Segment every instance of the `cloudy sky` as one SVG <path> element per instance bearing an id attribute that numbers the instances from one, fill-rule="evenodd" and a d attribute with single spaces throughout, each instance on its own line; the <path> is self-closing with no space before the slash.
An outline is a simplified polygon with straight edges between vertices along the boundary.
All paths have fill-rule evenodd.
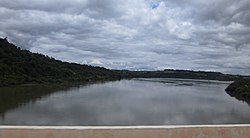
<path id="1" fill-rule="evenodd" d="M 3 37 L 7 36 L 10 41 L 19 46 L 30 50 L 34 52 L 42 53 L 64 61 L 103 66 L 112 69 L 151 70 L 158 70 L 168 68 L 219 71 L 226 73 L 243 74 L 250 74 L 250 0 L 31 0 L 0 0 L 0 36 Z"/>

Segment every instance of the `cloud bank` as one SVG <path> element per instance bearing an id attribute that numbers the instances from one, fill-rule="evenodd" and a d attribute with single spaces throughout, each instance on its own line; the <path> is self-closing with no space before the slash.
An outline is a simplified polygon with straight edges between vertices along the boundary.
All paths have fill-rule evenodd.
<path id="1" fill-rule="evenodd" d="M 156 70 L 168 68 L 219 71 L 226 73 L 241 74 L 250 74 L 250 0 L 212 0 L 208 1 L 200 0 L 100 0 L 38 0 L 34 1 L 24 0 L 0 0 L 0 36 L 6 36 L 14 43 L 19 46 L 30 50 L 34 52 L 42 53 L 64 61 L 103 66 L 112 69 L 151 70 Z"/>

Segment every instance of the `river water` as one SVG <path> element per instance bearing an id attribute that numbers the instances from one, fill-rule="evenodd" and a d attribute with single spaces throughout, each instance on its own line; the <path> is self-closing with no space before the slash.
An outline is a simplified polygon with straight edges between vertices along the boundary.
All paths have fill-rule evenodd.
<path id="1" fill-rule="evenodd" d="M 0 125 L 74 125 L 87 126 L 134 125 L 189 125 L 222 124 L 239 124 L 250 123 L 250 106 L 246 103 L 229 96 L 224 90 L 231 82 L 199 80 L 175 79 L 152 78 L 148 79 L 142 78 L 125 80 L 107 82 L 85 85 L 63 89 L 59 89 L 53 88 L 32 86 L 5 88 L 0 88 L 0 104 Z"/>

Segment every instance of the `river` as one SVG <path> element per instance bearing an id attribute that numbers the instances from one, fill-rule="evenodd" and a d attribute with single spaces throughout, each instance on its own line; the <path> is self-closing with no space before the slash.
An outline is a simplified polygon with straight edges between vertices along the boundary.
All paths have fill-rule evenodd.
<path id="1" fill-rule="evenodd" d="M 190 125 L 223 124 L 239 124 L 250 123 L 250 106 L 246 103 L 229 96 L 224 90 L 231 82 L 204 80 L 179 79 L 149 78 L 151 79 L 141 78 L 136 79 L 113 81 L 86 85 L 82 85 L 68 88 L 60 88 L 60 89 L 42 86 L 24 86 L 5 88 L 0 88 L 0 112 L 0 125 L 68 125 L 87 126 L 140 125 Z"/>

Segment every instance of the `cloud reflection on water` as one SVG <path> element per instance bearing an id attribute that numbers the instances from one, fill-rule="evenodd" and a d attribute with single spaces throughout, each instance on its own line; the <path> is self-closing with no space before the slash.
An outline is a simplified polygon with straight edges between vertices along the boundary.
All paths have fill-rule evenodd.
<path id="1" fill-rule="evenodd" d="M 224 90 L 228 84 L 224 83 L 195 83 L 191 86 L 187 85 L 175 85 L 172 83 L 163 83 L 139 80 L 133 79 L 135 80 L 125 80 L 91 85 L 69 90 L 64 92 L 52 94 L 51 96 L 42 99 L 6 113 L 4 119 L 0 120 L 0 124 L 14 124 L 37 125 L 151 125 L 200 124 L 217 124 L 240 123 L 250 123 L 250 107 L 245 103 L 238 101 L 226 94 Z M 176 83 L 180 83 L 181 80 L 176 80 Z M 151 79 L 153 81 L 157 80 Z"/>

